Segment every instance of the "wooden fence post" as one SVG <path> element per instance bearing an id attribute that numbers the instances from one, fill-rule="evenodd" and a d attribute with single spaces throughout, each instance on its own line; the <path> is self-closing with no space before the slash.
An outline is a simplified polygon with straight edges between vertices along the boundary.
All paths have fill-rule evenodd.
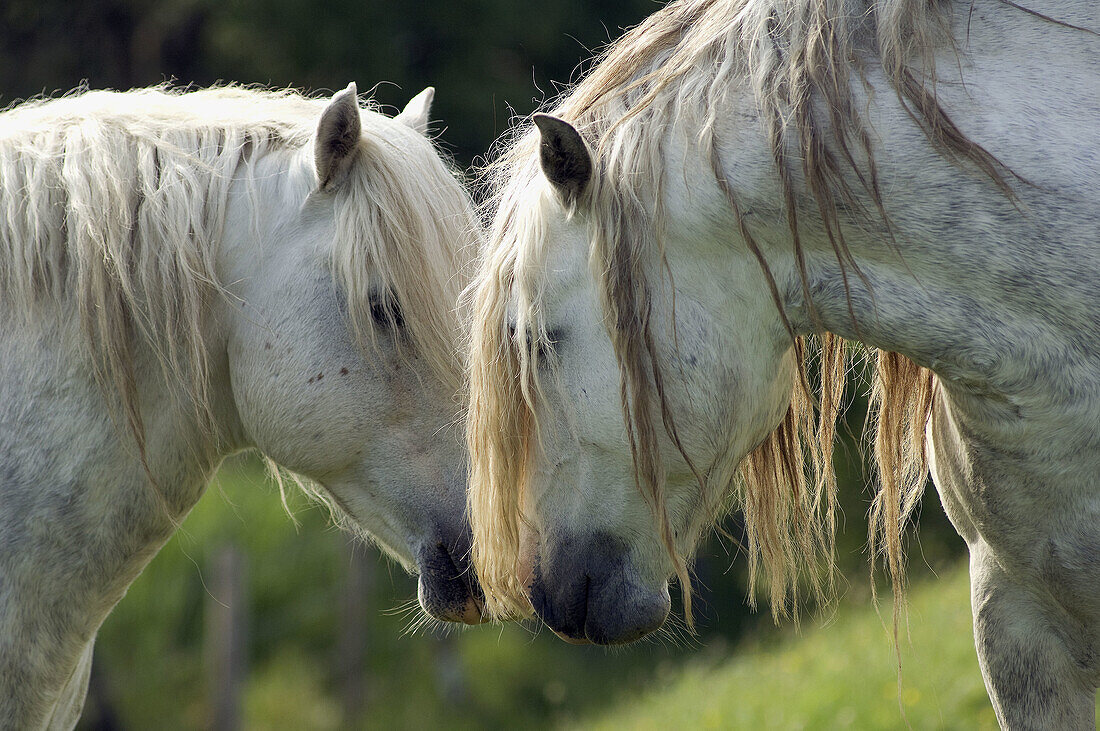
<path id="1" fill-rule="evenodd" d="M 341 611 L 336 662 L 340 696 L 344 725 L 349 728 L 358 723 L 366 707 L 368 687 L 366 660 L 369 641 L 367 631 L 368 613 L 370 609 L 370 593 L 373 586 L 375 556 L 359 539 L 349 536 L 343 541 L 347 570 L 341 593 Z"/>
<path id="2" fill-rule="evenodd" d="M 237 731 L 243 727 L 241 696 L 247 672 L 247 598 L 245 558 L 235 546 L 227 545 L 219 550 L 213 559 L 205 615 L 205 652 L 208 671 L 209 692 L 211 716 L 209 728 L 213 731 Z"/>

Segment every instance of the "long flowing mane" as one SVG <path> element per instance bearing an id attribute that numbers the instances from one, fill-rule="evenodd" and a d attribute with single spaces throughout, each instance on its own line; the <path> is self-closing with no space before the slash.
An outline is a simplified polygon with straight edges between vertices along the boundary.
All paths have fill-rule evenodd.
<path id="1" fill-rule="evenodd" d="M 678 447 L 675 415 L 668 409 L 649 323 L 650 288 L 644 263 L 662 259 L 663 130 L 682 117 L 697 123 L 704 152 L 710 150 L 713 175 L 740 223 L 740 234 L 758 260 L 792 339 L 773 276 L 746 223 L 715 148 L 715 115 L 728 108 L 731 89 L 750 84 L 769 142 L 806 301 L 810 303 L 796 200 L 798 167 L 845 278 L 863 276 L 849 252 L 839 218 L 842 207 L 890 222 L 880 194 L 872 140 L 853 95 L 867 63 L 879 63 L 907 111 L 941 153 L 962 164 L 974 165 L 1011 198 L 1010 171 L 956 127 L 935 98 L 933 52 L 949 45 L 949 4 L 930 0 L 676 0 L 610 45 L 588 76 L 549 111 L 574 124 L 595 151 L 593 182 L 584 204 L 591 207 L 591 256 L 620 370 L 623 408 L 639 488 L 655 512 L 663 539 L 683 586 L 690 623 L 690 585 L 684 559 L 677 553 L 666 514 L 655 412 Z M 474 555 L 492 611 L 524 612 L 523 588 L 516 577 L 523 494 L 539 439 L 535 413 L 540 392 L 537 343 L 547 337 L 539 319 L 539 261 L 546 242 L 538 197 L 537 132 L 518 134 L 485 173 L 496 211 L 486 271 L 477 292 L 471 363 L 471 516 L 475 542 Z M 740 479 L 752 586 L 765 577 L 776 617 L 788 612 L 806 579 L 820 596 L 831 594 L 836 488 L 830 459 L 850 353 L 856 350 L 834 335 L 822 334 L 794 342 L 800 363 L 789 410 L 778 429 L 738 466 L 718 463 L 699 479 L 712 481 L 711 494 L 725 494 Z M 934 394 L 933 374 L 895 353 L 873 352 L 872 417 L 878 485 L 871 512 L 871 547 L 888 569 L 896 595 L 903 594 L 902 530 L 926 482 L 925 432 Z M 519 318 L 513 334 L 505 327 L 504 314 L 511 295 Z M 819 358 L 819 379 L 807 378 L 811 358 Z"/>
<path id="2" fill-rule="evenodd" d="M 140 341 L 151 349 L 170 383 L 179 384 L 212 441 L 218 439 L 208 398 L 209 358 L 203 335 L 211 304 L 225 293 L 214 267 L 234 178 L 252 181 L 257 161 L 269 155 L 282 155 L 287 162 L 310 142 L 325 102 L 293 92 L 224 87 L 186 93 L 160 87 L 128 92 L 78 92 L 64 98 L 28 102 L 0 114 L 0 298 L 9 316 L 31 318 L 43 308 L 78 320 L 100 384 L 113 395 L 145 459 L 144 433 L 137 401 L 133 356 Z M 367 344 L 374 333 L 367 284 L 370 274 L 385 280 L 399 302 L 412 341 L 438 375 L 457 389 L 461 381 L 460 317 L 455 308 L 474 250 L 473 206 L 444 163 L 428 164 L 436 156 L 405 154 L 417 145 L 432 147 L 422 136 L 371 113 L 363 115 L 360 165 L 333 198 L 337 234 L 332 253 L 333 278 L 346 300 L 350 329 Z"/>

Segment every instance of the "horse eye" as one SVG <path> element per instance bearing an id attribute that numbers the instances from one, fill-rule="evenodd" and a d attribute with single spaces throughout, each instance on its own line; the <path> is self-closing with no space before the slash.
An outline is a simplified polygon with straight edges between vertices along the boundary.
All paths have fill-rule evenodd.
<path id="1" fill-rule="evenodd" d="M 400 330 L 404 328 L 404 321 L 399 302 L 391 291 L 387 290 L 383 292 L 371 292 L 369 296 L 369 302 L 372 319 L 377 327 L 383 330 L 387 329 Z"/>
<path id="2" fill-rule="evenodd" d="M 562 338 L 561 330 L 551 329 L 546 332 L 546 340 L 539 343 L 540 351 L 540 358 L 544 360 L 556 355 L 556 347 Z"/>
<path id="3" fill-rule="evenodd" d="M 546 332 L 546 338 L 538 340 L 536 356 L 540 367 L 546 367 L 555 355 L 555 347 L 561 338 L 561 332 L 556 329 L 551 329 Z M 528 353 L 532 353 L 533 349 L 532 338 L 530 331 L 526 332 L 526 349 Z M 514 323 L 508 323 L 509 338 L 511 342 L 515 343 L 515 335 L 516 327 Z"/>

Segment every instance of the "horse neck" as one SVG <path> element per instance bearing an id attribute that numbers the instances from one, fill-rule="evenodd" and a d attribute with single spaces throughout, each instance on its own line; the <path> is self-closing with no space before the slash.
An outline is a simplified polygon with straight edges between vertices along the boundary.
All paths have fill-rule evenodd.
<path id="1" fill-rule="evenodd" d="M 1096 252 L 1065 236 L 1052 211 L 1042 209 L 1042 192 L 1021 190 L 1020 210 L 994 187 L 961 175 L 951 184 L 913 189 L 951 191 L 951 201 L 944 196 L 900 196 L 887 201 L 892 227 L 889 235 L 884 226 L 848 227 L 847 243 L 854 265 L 841 265 L 831 245 L 821 233 L 807 236 L 807 275 L 811 306 L 806 304 L 800 279 L 793 266 L 788 269 L 788 298 L 802 332 L 822 330 L 883 350 L 901 353 L 940 376 L 941 384 L 961 396 L 1011 393 L 1027 383 L 1030 390 L 1056 390 L 1054 362 L 1072 341 L 1081 358 L 1095 362 L 1098 327 L 1088 303 L 1100 295 L 1100 281 L 1080 274 L 1100 265 Z"/>
<path id="2" fill-rule="evenodd" d="M 215 290 L 207 303 L 201 337 L 208 364 L 206 403 L 197 405 L 183 398 L 166 417 L 178 425 L 162 434 L 162 447 L 171 453 L 174 440 L 186 443 L 186 453 L 173 461 L 186 473 L 179 478 L 182 502 L 198 498 L 217 464 L 230 453 L 250 447 L 237 409 L 230 360 L 233 338 L 243 322 L 264 322 L 266 314 L 262 293 L 269 298 L 274 266 L 293 269 L 296 260 L 293 248 L 297 242 L 293 235 L 272 235 L 299 211 L 300 199 L 293 191 L 302 184 L 294 177 L 299 168 L 309 169 L 301 153 L 268 152 L 263 159 L 240 164 L 229 189 L 224 222 L 211 244 L 215 249 L 214 266 Z"/>
<path id="3" fill-rule="evenodd" d="M 751 228 L 758 231 L 793 325 L 803 334 L 821 329 L 884 350 L 898 352 L 939 373 L 946 387 L 956 381 L 995 389 L 1030 380 L 1044 388 L 1050 379 L 1041 372 L 1056 352 L 1069 348 L 1096 363 L 1100 330 L 1091 305 L 1100 297 L 1100 252 L 1095 246 L 1095 181 L 1100 173 L 1094 158 L 1072 152 L 1100 144 L 1095 125 L 1067 125 L 1088 95 L 1081 92 L 1092 73 L 1083 51 L 1095 40 L 1086 35 L 1016 14 L 994 13 L 968 24 L 967 14 L 955 13 L 955 37 L 966 40 L 962 62 L 950 48 L 937 57 L 937 96 L 953 121 L 971 138 L 1012 169 L 1004 174 L 1016 197 L 1014 201 L 972 163 L 951 161 L 930 143 L 902 105 L 881 70 L 871 64 L 864 70 L 874 96 L 857 87 L 855 100 L 871 128 L 885 217 L 865 195 L 866 214 L 842 209 L 839 226 L 853 263 L 841 265 L 814 203 L 794 169 L 805 278 L 797 261 L 773 161 L 758 121 L 732 112 L 756 106 L 751 91 L 730 95 L 731 113 L 719 129 L 721 157 Z M 1065 74 L 1074 81 L 1042 90 L 1043 107 L 1021 113 L 1017 99 L 1036 98 L 1035 80 L 1043 77 L 1044 57 L 1034 47 L 1067 46 Z"/>
<path id="4" fill-rule="evenodd" d="M 146 377 L 146 385 L 140 386 L 142 403 L 158 403 L 158 408 L 144 407 L 149 476 L 175 490 L 169 501 L 180 504 L 183 515 L 201 495 L 218 463 L 229 454 L 252 446 L 246 436 L 237 407 L 230 358 L 234 337 L 243 324 L 270 324 L 268 300 L 288 297 L 287 288 L 276 289 L 271 282 L 288 280 L 301 260 L 302 243 L 291 234 L 276 233 L 298 214 L 303 196 L 300 192 L 312 169 L 304 152 L 268 152 L 263 159 L 240 165 L 230 187 L 219 238 L 210 242 L 217 252 L 214 261 L 215 290 L 206 305 L 201 342 L 208 361 L 206 404 L 195 405 L 189 397 L 175 398 L 149 355 L 138 355 L 151 363 L 139 368 L 138 379 Z"/>

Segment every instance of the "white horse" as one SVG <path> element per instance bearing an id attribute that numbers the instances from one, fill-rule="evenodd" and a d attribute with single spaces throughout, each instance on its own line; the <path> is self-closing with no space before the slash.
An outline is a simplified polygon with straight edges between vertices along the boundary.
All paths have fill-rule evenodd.
<path id="1" fill-rule="evenodd" d="M 420 93 L 396 119 L 359 105 L 354 84 L 325 102 L 294 94 L 225 88 L 183 94 L 154 89 L 123 93 L 93 92 L 23 105 L 0 115 L 0 662 L 0 728 L 66 728 L 76 723 L 86 690 L 94 637 L 104 618 L 200 497 L 223 457 L 249 447 L 319 485 L 318 495 L 411 571 L 418 571 L 423 608 L 442 619 L 479 622 L 479 593 L 464 567 L 470 539 L 464 521 L 466 451 L 455 425 L 462 370 L 459 300 L 478 232 L 468 196 L 425 135 L 433 90 Z"/>
<path id="2" fill-rule="evenodd" d="M 667 579 L 675 573 L 688 588 L 685 561 L 731 491 L 745 513 L 751 567 L 769 575 L 773 608 L 781 615 L 809 576 L 826 595 L 832 573 L 834 486 L 829 460 L 849 341 L 875 352 L 876 455 L 881 477 L 872 509 L 872 545 L 902 589 L 901 534 L 930 469 L 948 514 L 970 549 L 975 638 L 982 671 L 999 720 L 1008 728 L 1094 728 L 1094 697 L 1100 678 L 1100 42 L 1097 5 L 1086 0 L 937 2 L 929 0 L 676 0 L 613 44 L 587 78 L 515 140 L 495 164 L 497 215 L 475 297 L 468 431 L 475 563 L 493 613 L 535 613 L 567 640 L 606 643 L 628 642 L 660 626 L 669 610 Z M 804 357 L 821 357 L 821 379 L 807 379 Z"/>

